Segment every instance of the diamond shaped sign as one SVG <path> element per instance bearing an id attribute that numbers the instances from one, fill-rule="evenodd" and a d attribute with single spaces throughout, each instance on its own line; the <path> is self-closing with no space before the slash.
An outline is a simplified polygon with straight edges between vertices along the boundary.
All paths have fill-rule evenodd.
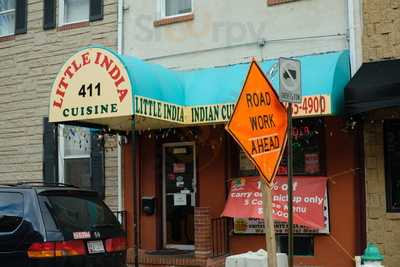
<path id="1" fill-rule="evenodd" d="M 286 145 L 288 121 L 286 109 L 279 99 L 277 94 L 263 72 L 255 61 L 253 61 L 233 113 L 226 127 L 226 129 L 239 144 L 249 158 L 255 165 L 266 182 L 268 186 L 272 185 L 276 172 Z"/>

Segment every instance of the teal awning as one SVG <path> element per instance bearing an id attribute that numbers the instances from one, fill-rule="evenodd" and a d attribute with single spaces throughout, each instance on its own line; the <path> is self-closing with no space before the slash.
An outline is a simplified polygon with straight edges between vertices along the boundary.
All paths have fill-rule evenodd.
<path id="1" fill-rule="evenodd" d="M 172 127 L 182 125 L 195 125 L 207 123 L 223 123 L 229 119 L 241 90 L 249 68 L 249 63 L 184 71 L 172 70 L 157 64 L 149 63 L 131 56 L 119 55 L 111 50 L 97 47 L 91 49 L 102 49 L 112 55 L 115 61 L 120 61 L 129 77 L 132 106 L 131 115 L 136 115 L 138 128 L 155 128 Z M 343 107 L 343 89 L 350 79 L 349 51 L 341 51 L 295 57 L 301 62 L 303 103 L 294 108 L 295 112 L 294 116 L 317 116 L 340 115 Z M 259 62 L 260 67 L 267 73 L 276 73 L 270 79 L 275 89 L 279 91 L 279 76 L 274 70 L 278 70 L 278 59 Z M 127 116 L 125 112 L 124 119 L 115 117 L 119 114 L 115 113 L 113 119 L 118 122 L 119 127 L 114 123 L 107 121 L 106 115 L 100 118 L 84 116 L 85 122 L 100 123 L 110 125 L 114 125 L 113 128 L 127 128 L 130 124 L 123 121 Z M 90 54 L 90 47 L 83 51 Z"/>
<path id="2" fill-rule="evenodd" d="M 243 85 L 250 63 L 186 71 L 180 71 L 170 70 L 158 65 L 145 62 L 129 56 L 122 56 L 132 79 L 133 90 L 136 97 L 154 100 L 188 108 L 199 107 L 207 107 L 219 105 L 235 104 Z M 328 106 L 323 112 L 315 107 L 308 107 L 309 102 L 318 100 L 305 98 L 306 102 L 299 105 L 300 110 L 307 106 L 307 112 L 298 112 L 300 116 L 337 115 L 341 114 L 343 106 L 343 89 L 349 80 L 350 76 L 349 53 L 344 51 L 295 57 L 301 62 L 302 74 L 302 88 L 303 96 L 313 97 L 324 96 Z M 267 60 L 259 64 L 267 74 L 279 60 Z M 277 74 L 270 79 L 275 89 L 279 91 L 279 75 Z M 145 116 L 139 102 L 135 112 Z M 189 119 L 187 123 L 194 122 Z M 205 122 L 213 122 L 211 120 Z"/>

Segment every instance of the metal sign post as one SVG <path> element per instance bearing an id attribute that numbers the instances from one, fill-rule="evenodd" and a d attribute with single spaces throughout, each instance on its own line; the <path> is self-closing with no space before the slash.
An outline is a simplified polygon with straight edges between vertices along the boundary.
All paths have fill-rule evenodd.
<path id="1" fill-rule="evenodd" d="M 293 250 L 294 252 L 293 242 L 294 238 L 293 233 L 293 160 L 292 137 L 292 103 L 301 103 L 302 98 L 301 89 L 301 66 L 300 61 L 291 59 L 281 58 L 279 59 L 280 81 L 280 100 L 284 102 L 288 102 L 288 131 L 287 135 L 288 141 L 288 162 L 287 166 L 288 170 L 288 267 L 293 267 Z"/>
<path id="2" fill-rule="evenodd" d="M 261 179 L 261 187 L 263 199 L 263 212 L 265 229 L 266 241 L 266 245 L 268 256 L 268 266 L 277 267 L 276 244 L 276 239 L 275 235 L 274 222 L 272 216 L 272 193 L 271 188 L 268 187 L 264 179 Z"/>
<path id="3" fill-rule="evenodd" d="M 287 112 L 285 107 L 279 100 L 279 98 L 273 87 L 257 63 L 254 61 L 250 64 L 250 69 L 233 113 L 226 127 L 226 129 L 238 143 L 251 161 L 255 164 L 260 173 L 262 186 L 264 219 L 266 226 L 266 243 L 268 254 L 268 266 L 273 267 L 277 267 L 275 232 L 272 214 L 272 197 L 271 188 L 274 182 L 276 172 L 280 162 L 286 145 L 287 136 Z M 262 122 L 261 126 L 256 122 Z"/>
<path id="4" fill-rule="evenodd" d="M 292 103 L 289 103 L 288 108 L 288 161 L 287 165 L 288 169 L 288 262 L 288 266 L 293 267 L 293 238 L 294 240 L 293 231 L 293 160 L 292 137 Z"/>

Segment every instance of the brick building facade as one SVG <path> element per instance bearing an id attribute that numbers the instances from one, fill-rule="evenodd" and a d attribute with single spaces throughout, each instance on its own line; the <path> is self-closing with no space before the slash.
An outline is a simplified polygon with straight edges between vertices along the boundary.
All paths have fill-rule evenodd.
<path id="1" fill-rule="evenodd" d="M 388 116 L 377 113 L 371 113 L 364 125 L 365 169 L 366 186 L 367 236 L 367 241 L 378 245 L 384 257 L 384 266 L 391 267 L 399 266 L 400 256 L 398 252 L 400 247 L 400 233 L 399 229 L 400 221 L 400 213 L 387 212 L 386 189 L 384 150 L 384 124 L 381 119 Z"/>
<path id="2" fill-rule="evenodd" d="M 60 5 L 63 1 L 48 1 L 28 0 L 22 10 L 27 12 L 25 33 L 13 35 L 13 32 L 0 37 L 0 58 L 2 63 L 0 67 L 0 111 L 2 115 L 0 119 L 0 183 L 43 180 L 43 118 L 48 116 L 50 89 L 57 73 L 65 61 L 74 53 L 83 47 L 93 44 L 98 44 L 113 48 L 117 47 L 117 1 L 112 0 L 98 1 L 103 4 L 103 18 L 96 21 L 86 21 L 78 23 L 66 23 L 62 26 L 60 15 Z M 117 206 L 117 153 L 116 142 L 113 138 L 105 143 L 105 169 L 106 201 L 114 210 Z M 51 25 L 45 25 L 45 5 L 53 10 L 49 13 Z M 25 1 L 18 1 L 16 5 L 24 5 Z M 11 5 L 10 12 L 15 12 Z"/>
<path id="3" fill-rule="evenodd" d="M 363 61 L 366 62 L 387 59 L 400 58 L 400 32 L 398 31 L 400 24 L 400 1 L 393 0 L 391 1 L 387 0 L 383 1 L 375 0 L 367 0 L 363 2 Z"/>
<path id="4" fill-rule="evenodd" d="M 364 63 L 347 88 L 348 94 L 345 98 L 348 114 L 355 120 L 363 135 L 360 145 L 363 145 L 365 188 L 365 204 L 366 222 L 365 229 L 367 242 L 371 242 L 378 245 L 384 257 L 383 266 L 394 267 L 399 265 L 400 257 L 398 251 L 400 247 L 400 216 L 397 199 L 400 191 L 396 166 L 398 149 L 397 145 L 398 139 L 397 135 L 399 114 L 398 108 L 399 104 L 398 97 L 394 92 L 398 89 L 396 79 L 398 69 L 394 65 L 398 66 L 400 55 L 400 1 L 390 0 L 364 0 L 363 5 L 363 30 L 362 47 Z"/>

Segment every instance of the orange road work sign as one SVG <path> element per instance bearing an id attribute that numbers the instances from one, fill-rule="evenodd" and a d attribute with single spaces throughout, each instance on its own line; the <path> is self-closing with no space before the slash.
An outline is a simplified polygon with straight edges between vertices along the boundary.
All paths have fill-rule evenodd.
<path id="1" fill-rule="evenodd" d="M 226 129 L 240 145 L 250 159 L 255 165 L 259 171 L 261 176 L 266 180 L 267 185 L 271 187 L 284 150 L 286 145 L 288 121 L 286 108 L 279 100 L 278 96 L 271 84 L 255 61 L 253 61 L 233 113 L 226 127 Z"/>

